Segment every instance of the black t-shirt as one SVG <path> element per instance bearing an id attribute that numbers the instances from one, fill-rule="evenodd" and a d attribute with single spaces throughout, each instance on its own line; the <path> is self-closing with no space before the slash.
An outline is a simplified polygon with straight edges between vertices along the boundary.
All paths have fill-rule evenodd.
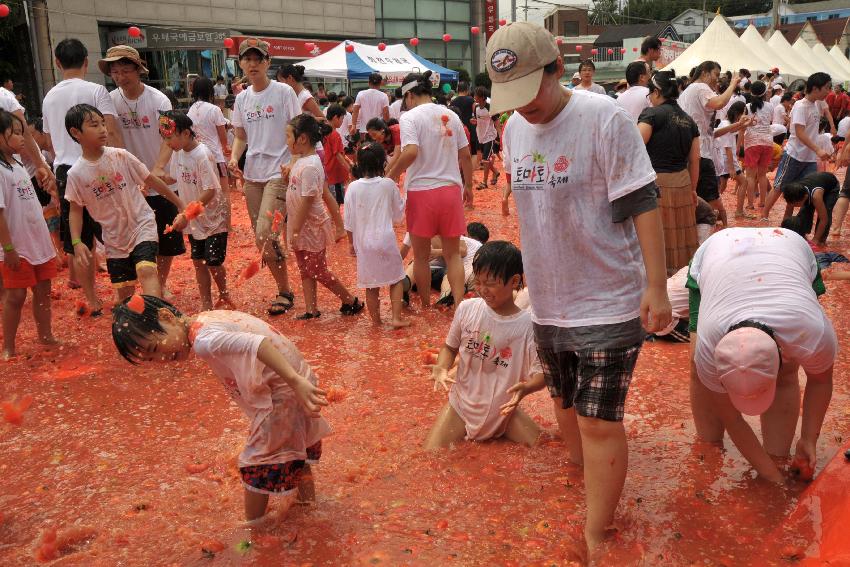
<path id="1" fill-rule="evenodd" d="M 816 188 L 823 188 L 824 194 L 833 193 L 838 193 L 839 187 L 839 183 L 837 178 L 834 174 L 827 172 L 817 172 L 808 175 L 796 181 L 804 186 L 811 197 Z"/>
<path id="2" fill-rule="evenodd" d="M 656 107 L 650 107 L 643 110 L 638 119 L 638 123 L 646 123 L 652 127 L 653 132 L 646 146 L 653 168 L 658 173 L 672 173 L 681 171 L 687 168 L 690 151 L 693 140 L 699 136 L 699 130 L 693 119 L 679 107 L 675 101 L 669 101 Z"/>
<path id="3" fill-rule="evenodd" d="M 462 96 L 458 96 L 452 99 L 452 105 L 457 107 L 460 111 L 459 116 L 463 124 L 469 128 L 473 112 L 474 101 L 473 97 L 466 95 Z"/>

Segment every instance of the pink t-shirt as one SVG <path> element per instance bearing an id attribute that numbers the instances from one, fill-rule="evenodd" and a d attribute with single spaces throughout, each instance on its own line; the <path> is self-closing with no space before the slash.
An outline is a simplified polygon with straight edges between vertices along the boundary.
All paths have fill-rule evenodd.
<path id="1" fill-rule="evenodd" d="M 319 252 L 325 249 L 329 243 L 333 242 L 333 226 L 330 217 L 325 208 L 322 198 L 325 180 L 324 168 L 318 155 L 313 154 L 299 159 L 292 168 L 290 175 L 290 180 L 286 198 L 286 206 L 288 219 L 287 230 L 287 239 L 293 250 L 313 252 Z M 311 199 L 306 219 L 297 238 L 293 237 L 294 220 L 298 210 L 307 199 Z"/>
<path id="2" fill-rule="evenodd" d="M 318 384 L 318 378 L 294 344 L 262 320 L 244 313 L 233 311 L 208 311 L 198 315 L 190 328 L 189 337 L 194 353 L 208 364 L 235 402 L 250 420 L 246 444 L 239 458 L 239 467 L 266 464 L 273 464 L 306 459 L 306 449 L 332 432 L 324 417 L 310 418 L 296 398 L 294 392 L 279 375 L 258 360 L 257 354 L 263 340 L 269 339 L 278 351 L 282 353 L 298 374 L 305 377 L 313 384 Z"/>
<path id="3" fill-rule="evenodd" d="M 500 316 L 488 307 L 482 298 L 463 300 L 457 308 L 446 342 L 449 347 L 457 349 L 459 354 L 457 378 L 449 394 L 449 402 L 465 423 L 467 440 L 483 440 L 504 435 L 509 417 L 501 415 L 500 407 L 510 401 L 512 395 L 507 393 L 508 388 L 542 370 L 538 360 L 534 337 L 531 315 L 526 309 L 510 316 Z"/>

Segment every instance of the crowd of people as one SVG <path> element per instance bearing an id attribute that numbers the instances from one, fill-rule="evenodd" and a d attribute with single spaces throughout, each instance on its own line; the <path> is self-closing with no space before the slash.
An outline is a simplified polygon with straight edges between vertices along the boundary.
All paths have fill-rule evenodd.
<path id="1" fill-rule="evenodd" d="M 434 387 L 450 394 L 424 444 L 429 449 L 503 436 L 533 446 L 540 429 L 518 406 L 524 397 L 547 387 L 570 460 L 584 467 L 587 510 L 584 537 L 591 554 L 607 536 L 625 482 L 629 454 L 623 420 L 629 385 L 645 339 L 691 342 L 691 405 L 698 437 L 716 443 L 728 435 L 756 471 L 769 482 L 784 482 L 780 459 L 790 456 L 800 409 L 799 366 L 808 375 L 793 468 L 804 473 L 817 463 L 816 442 L 829 404 L 838 340 L 817 299 L 825 291 L 817 256 L 841 227 L 850 199 L 847 180 L 842 188 L 833 170 L 850 162 L 850 148 L 836 147 L 850 124 L 850 106 L 825 72 L 807 77 L 802 90 L 790 93 L 777 68 L 750 82 L 751 73 L 704 61 L 683 78 L 671 70 L 655 71 L 661 42 L 649 37 L 615 98 L 593 80 L 593 61 L 583 61 L 570 86 L 560 83 L 566 69 L 554 38 L 537 24 L 515 23 L 500 28 L 488 42 L 486 63 L 492 87 L 458 85 L 457 96 L 436 98 L 431 73 L 410 73 L 388 97 L 379 73 L 355 96 L 322 92 L 318 98 L 305 86 L 303 66 L 283 65 L 271 79 L 268 43 L 247 37 L 237 49 L 243 76 L 230 110 L 224 80 L 195 79 L 189 110 L 174 109 L 167 97 L 144 83 L 145 63 L 131 46 L 112 46 L 96 66 L 118 86 L 113 92 L 86 80 L 89 53 L 78 39 L 63 39 L 54 50 L 63 79 L 44 96 L 41 119 L 28 122 L 13 95 L 0 88 L 0 230 L 5 358 L 15 357 L 15 339 L 27 290 L 31 288 L 39 342 L 56 344 L 51 328 L 50 287 L 65 254 L 92 317 L 103 312 L 94 282 L 100 242 L 115 292 L 112 333 L 119 354 L 132 363 L 182 361 L 192 352 L 206 362 L 251 421 L 251 434 L 239 459 L 247 521 L 263 519 L 271 493 L 313 497 L 311 467 L 331 426 L 320 416 L 328 396 L 299 349 L 267 321 L 235 310 L 228 288 L 227 251 L 233 192 L 242 192 L 258 252 L 276 287 L 266 313 L 279 317 L 297 304 L 288 268 L 290 250 L 299 272 L 305 322 L 322 316 L 316 289 L 319 283 L 339 298 L 341 315 L 354 316 L 366 308 L 374 324 L 382 324 L 380 288 L 389 288 L 392 328 L 410 326 L 404 306 L 415 291 L 423 310 L 431 305 L 432 289 L 439 290 L 438 303 L 455 309 L 451 328 L 432 368 Z M 496 184 L 504 168 L 503 214 L 513 198 L 523 246 L 491 239 L 486 226 L 465 221 L 476 192 Z M 173 259 L 186 252 L 186 232 L 203 312 L 188 316 L 169 301 L 167 285 Z M 328 267 L 327 249 L 347 236 L 357 265 L 356 294 Z M 731 227 L 736 218 L 755 221 L 756 206 L 764 222 L 780 195 L 787 205 L 782 227 Z M 737 208 L 730 220 L 720 196 L 734 187 Z M 761 415 L 761 442 L 742 415 Z M 394 227 L 407 228 L 401 247 Z"/>

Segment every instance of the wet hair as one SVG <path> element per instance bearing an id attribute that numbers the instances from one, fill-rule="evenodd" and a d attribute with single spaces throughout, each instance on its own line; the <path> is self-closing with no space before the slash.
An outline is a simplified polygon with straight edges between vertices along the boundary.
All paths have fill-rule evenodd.
<path id="1" fill-rule="evenodd" d="M 470 87 L 468 82 L 464 81 L 462 81 L 458 83 L 457 92 L 460 93 L 464 92 L 468 92 Z"/>
<path id="2" fill-rule="evenodd" d="M 482 245 L 475 254 L 472 265 L 474 275 L 487 274 L 506 283 L 515 275 L 524 275 L 521 251 L 514 245 L 506 241 L 492 241 Z"/>
<path id="3" fill-rule="evenodd" d="M 431 79 L 432 72 L 428 70 L 423 73 L 408 73 L 402 82 L 402 86 L 415 82 L 416 84 L 410 90 L 406 91 L 417 96 L 426 95 L 430 96 L 432 89 Z"/>
<path id="4" fill-rule="evenodd" d="M 138 365 L 141 361 L 138 355 L 141 351 L 140 340 L 149 340 L 153 334 L 164 334 L 165 330 L 160 323 L 158 310 L 165 308 L 177 317 L 182 317 L 182 313 L 169 302 L 154 296 L 146 295 L 139 295 L 144 301 L 144 310 L 140 314 L 126 305 L 133 297 L 126 299 L 112 309 L 112 333 L 113 341 L 120 355 L 131 364 Z"/>
<path id="5" fill-rule="evenodd" d="M 325 122 L 320 122 L 311 114 L 307 113 L 303 113 L 296 116 L 289 122 L 289 126 L 293 127 L 294 135 L 296 139 L 302 135 L 306 135 L 310 144 L 315 145 L 324 137 L 330 134 L 334 130 L 331 126 Z"/>
<path id="6" fill-rule="evenodd" d="M 193 122 L 191 118 L 189 118 L 185 112 L 180 110 L 172 110 L 168 111 L 159 111 L 160 116 L 164 116 L 174 121 L 175 125 L 175 133 L 181 133 L 185 131 L 189 131 L 192 138 L 195 138 L 195 134 L 192 128 L 193 126 Z"/>
<path id="7" fill-rule="evenodd" d="M 95 107 L 88 104 L 77 104 L 69 109 L 65 117 L 65 128 L 69 135 L 75 142 L 80 143 L 71 132 L 72 127 L 82 132 L 83 123 L 94 115 L 103 118 L 101 111 Z"/>
<path id="8" fill-rule="evenodd" d="M 21 125 L 22 131 L 26 127 L 18 116 L 0 108 L 0 134 L 5 138 L 3 139 L 8 140 L 7 131 L 12 130 L 15 122 L 17 122 Z M 8 169 L 12 170 L 12 165 L 6 160 L 8 158 L 20 164 L 11 155 L 6 156 L 0 151 L 0 163 Z"/>
<path id="9" fill-rule="evenodd" d="M 357 179 L 364 178 L 382 177 L 384 175 L 386 162 L 386 153 L 382 145 L 376 142 L 363 144 L 357 152 L 357 163 L 353 166 L 351 171 L 353 176 Z"/>
<path id="10" fill-rule="evenodd" d="M 727 118 L 730 123 L 736 123 L 744 113 L 746 108 L 746 103 L 743 101 L 737 101 L 731 105 L 727 111 Z"/>
<path id="11" fill-rule="evenodd" d="M 648 65 L 643 61 L 635 61 L 626 66 L 625 79 L 629 86 L 636 85 L 642 76 L 648 73 Z"/>
<path id="12" fill-rule="evenodd" d="M 88 56 L 88 51 L 84 44 L 79 40 L 75 38 L 68 38 L 59 42 L 54 49 L 54 53 L 55 57 L 59 62 L 62 68 L 66 70 L 82 68 Z"/>
<path id="13" fill-rule="evenodd" d="M 384 135 L 385 139 L 391 139 L 391 132 L 389 128 L 385 122 L 380 118 L 376 117 L 369 120 L 366 125 L 366 130 L 380 130 Z"/>
<path id="14" fill-rule="evenodd" d="M 721 67 L 717 62 L 713 61 L 704 61 L 697 66 L 693 71 L 691 76 L 691 80 L 695 81 L 701 78 L 705 74 L 710 73 L 716 69 L 720 71 Z"/>
<path id="15" fill-rule="evenodd" d="M 750 109 L 754 113 L 760 110 L 764 105 L 764 96 L 767 91 L 767 87 L 765 83 L 761 81 L 752 82 L 751 90 Z"/>
<path id="16" fill-rule="evenodd" d="M 474 91 L 474 96 L 486 100 L 489 95 L 489 92 L 487 88 L 483 86 L 477 86 Z"/>
<path id="17" fill-rule="evenodd" d="M 801 182 L 793 182 L 782 183 L 781 191 L 787 203 L 797 203 L 804 200 L 808 196 L 808 192 L 805 186 Z"/>
<path id="18" fill-rule="evenodd" d="M 480 242 L 480 243 L 484 244 L 488 241 L 490 236 L 489 231 L 485 225 L 479 222 L 472 222 L 467 225 L 467 233 L 469 237 Z"/>
<path id="19" fill-rule="evenodd" d="M 339 99 L 337 94 L 334 92 L 330 92 L 328 93 L 327 94 L 327 101 L 329 104 L 333 104 L 337 103 Z"/>
<path id="20" fill-rule="evenodd" d="M 831 82 L 832 80 L 829 74 L 822 72 L 816 72 L 808 77 L 805 88 L 806 95 L 816 88 L 822 88 Z"/>
<path id="21" fill-rule="evenodd" d="M 783 219 L 781 224 L 781 228 L 787 229 L 792 231 L 805 238 L 807 235 L 805 224 L 802 218 L 797 215 L 793 215 Z"/>
<path id="22" fill-rule="evenodd" d="M 319 98 L 318 103 L 321 107 L 327 106 L 328 104 L 328 98 L 324 97 L 320 97 L 322 98 Z"/>
<path id="23" fill-rule="evenodd" d="M 303 81 L 304 77 L 305 67 L 300 65 L 296 65 L 289 63 L 278 68 L 277 73 L 277 77 L 290 78 L 299 82 Z"/>
<path id="24" fill-rule="evenodd" d="M 584 68 L 590 68 L 590 69 L 595 71 L 595 65 L 591 59 L 585 59 L 579 63 L 578 70 L 580 74 Z"/>
<path id="25" fill-rule="evenodd" d="M 674 72 L 668 71 L 659 71 L 654 73 L 648 85 L 650 92 L 658 91 L 660 96 L 667 100 L 675 100 L 679 97 L 680 91 L 678 81 Z"/>
<path id="26" fill-rule="evenodd" d="M 646 55 L 649 51 L 654 49 L 657 50 L 661 48 L 661 42 L 659 38 L 654 36 L 651 36 L 644 39 L 640 47 L 640 51 L 642 55 Z"/>
<path id="27" fill-rule="evenodd" d="M 329 121 L 337 117 L 345 117 L 346 113 L 344 108 L 338 104 L 331 104 L 326 111 L 326 117 Z"/>
<path id="28" fill-rule="evenodd" d="M 344 109 L 350 108 L 349 107 L 354 104 L 355 100 L 353 97 L 349 96 L 344 96 L 340 104 Z"/>
<path id="29" fill-rule="evenodd" d="M 369 75 L 368 81 L 370 85 L 379 85 L 383 82 L 383 78 L 381 74 L 376 72 L 375 72 Z"/>
<path id="30" fill-rule="evenodd" d="M 192 99 L 195 101 L 202 101 L 211 103 L 214 97 L 214 83 L 210 78 L 203 76 L 199 76 L 194 81 L 192 85 Z"/>

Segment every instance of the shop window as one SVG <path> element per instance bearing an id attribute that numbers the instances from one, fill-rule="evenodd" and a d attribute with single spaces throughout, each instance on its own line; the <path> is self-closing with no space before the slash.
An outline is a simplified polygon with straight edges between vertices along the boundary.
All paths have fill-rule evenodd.
<path id="1" fill-rule="evenodd" d="M 416 0 L 416 20 L 444 20 L 444 2 L 437 0 Z"/>
<path id="2" fill-rule="evenodd" d="M 446 23 L 446 32 L 452 35 L 453 40 L 452 43 L 456 40 L 465 41 L 463 40 L 469 41 L 470 37 L 470 28 L 468 24 L 464 24 Z"/>
<path id="3" fill-rule="evenodd" d="M 467 42 L 459 42 L 453 41 L 446 45 L 447 57 L 452 59 L 459 58 L 466 58 L 470 56 L 470 44 Z"/>
<path id="4" fill-rule="evenodd" d="M 431 22 L 419 21 L 417 24 L 417 29 L 419 39 L 425 38 L 430 39 L 441 39 L 445 32 L 445 28 L 443 22 Z"/>
<path id="5" fill-rule="evenodd" d="M 441 41 L 435 41 L 421 40 L 418 46 L 418 54 L 423 57 L 430 60 L 440 59 L 441 60 L 445 59 L 445 44 Z"/>
<path id="6" fill-rule="evenodd" d="M 414 0 L 388 0 L 383 9 L 383 18 L 410 19 L 414 11 Z"/>
<path id="7" fill-rule="evenodd" d="M 375 0 L 375 18 L 379 18 L 378 19 L 383 17 L 382 6 L 382 1 L 384 0 Z"/>
<path id="8" fill-rule="evenodd" d="M 392 38 L 407 39 L 416 36 L 414 22 L 410 21 L 390 21 L 384 20 L 383 25 L 383 37 L 388 38 Z"/>
<path id="9" fill-rule="evenodd" d="M 464 22 L 468 22 L 471 20 L 470 5 L 467 3 L 449 1 L 445 3 L 446 15 L 446 21 Z"/>
<path id="10" fill-rule="evenodd" d="M 561 34 L 565 37 L 577 37 L 579 34 L 579 21 L 567 21 L 562 23 L 563 33 Z"/>
<path id="11" fill-rule="evenodd" d="M 684 19 L 683 24 L 683 25 L 687 26 L 691 26 L 695 25 L 695 21 L 693 17 L 688 17 Z"/>

